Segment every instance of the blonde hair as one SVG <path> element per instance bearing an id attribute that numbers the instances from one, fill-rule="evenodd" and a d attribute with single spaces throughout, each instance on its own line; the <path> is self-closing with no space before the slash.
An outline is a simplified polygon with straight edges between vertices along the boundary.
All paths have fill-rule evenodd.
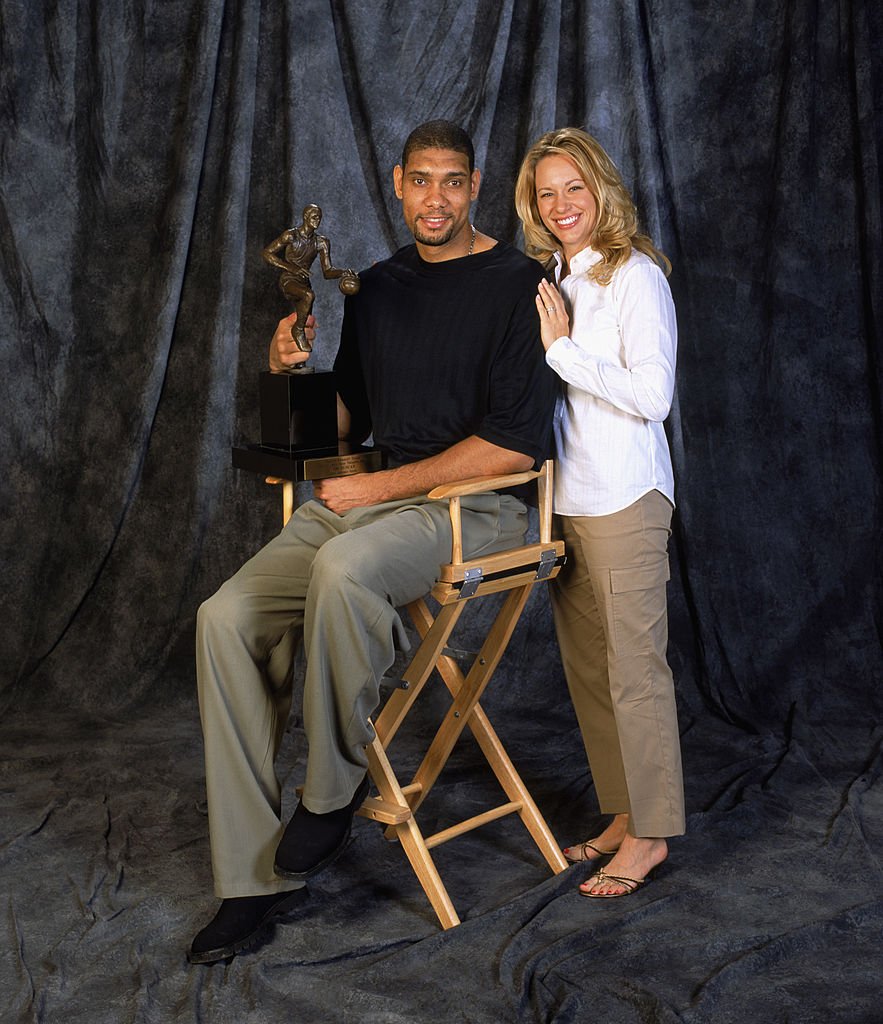
<path id="1" fill-rule="evenodd" d="M 545 264 L 551 263 L 555 252 L 561 250 L 560 242 L 544 225 L 539 212 L 536 191 L 536 166 L 542 158 L 554 155 L 564 156 L 573 161 L 596 202 L 598 213 L 591 240 L 591 247 L 602 255 L 587 273 L 600 285 L 609 284 L 614 272 L 627 261 L 634 249 L 644 253 L 656 262 L 667 276 L 671 270 L 670 261 L 653 243 L 649 237 L 639 231 L 636 207 L 613 162 L 600 144 L 582 129 L 567 127 L 546 133 L 537 140 L 524 157 L 515 186 L 515 206 L 523 227 L 527 253 Z"/>

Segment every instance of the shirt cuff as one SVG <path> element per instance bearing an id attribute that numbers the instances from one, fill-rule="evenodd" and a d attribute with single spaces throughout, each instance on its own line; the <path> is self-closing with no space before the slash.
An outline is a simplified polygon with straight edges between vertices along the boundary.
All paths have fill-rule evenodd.
<path id="1" fill-rule="evenodd" d="M 559 349 L 562 342 L 567 342 L 571 339 L 566 335 L 561 335 L 546 349 L 546 362 L 553 366 L 550 357 L 555 349 Z"/>

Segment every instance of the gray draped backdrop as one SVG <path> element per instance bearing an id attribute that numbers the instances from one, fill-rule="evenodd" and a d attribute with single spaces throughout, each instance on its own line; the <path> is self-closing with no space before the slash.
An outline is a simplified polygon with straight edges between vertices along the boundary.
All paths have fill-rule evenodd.
<path id="1" fill-rule="evenodd" d="M 556 1021 L 877 1021 L 883 909 L 881 759 L 881 215 L 882 7 L 873 0 L 439 0 L 433 5 L 358 0 L 134 2 L 0 0 L 0 207 L 2 674 L 0 853 L 5 892 L 0 981 L 8 1021 Z M 260 951 L 227 967 L 187 969 L 182 950 L 212 909 L 191 648 L 196 606 L 279 526 L 279 495 L 255 476 L 231 469 L 230 444 L 257 436 L 256 381 L 275 322 L 286 310 L 259 250 L 317 202 L 338 263 L 363 267 L 407 241 L 390 180 L 407 130 L 432 117 L 451 117 L 472 131 L 484 180 L 474 219 L 483 231 L 517 243 L 511 188 L 522 152 L 541 131 L 568 123 L 586 126 L 610 150 L 635 194 L 647 228 L 670 256 L 680 329 L 678 400 L 669 423 L 678 487 L 671 593 L 671 642 L 685 752 L 689 830 L 655 880 L 635 897 L 601 904 L 576 897 L 581 867 L 552 879 L 515 824 L 489 826 L 439 855 L 466 924 L 443 935 L 397 850 L 364 821 L 339 869 L 317 880 L 307 907 Z M 487 703 L 562 843 L 586 838 L 600 822 L 562 676 L 544 594 L 535 597 Z M 333 284 L 317 281 L 318 364 L 332 361 L 343 303 Z M 486 781 L 467 742 L 436 801 L 468 804 Z M 303 772 L 304 739 L 294 715 L 281 769 L 294 783 Z"/>

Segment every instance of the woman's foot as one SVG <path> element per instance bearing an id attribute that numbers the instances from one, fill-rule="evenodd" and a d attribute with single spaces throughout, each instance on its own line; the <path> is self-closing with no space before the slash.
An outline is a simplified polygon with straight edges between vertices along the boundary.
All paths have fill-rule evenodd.
<path id="1" fill-rule="evenodd" d="M 596 838 L 592 840 L 587 840 L 577 845 L 563 849 L 563 853 L 567 861 L 571 863 L 592 862 L 615 855 L 616 850 L 606 850 L 600 847 L 600 840 Z"/>
<path id="2" fill-rule="evenodd" d="M 628 821 L 628 814 L 618 814 L 603 832 L 599 836 L 568 848 L 564 848 L 562 852 L 567 860 L 572 863 L 591 862 L 616 853 L 627 833 Z"/>
<path id="3" fill-rule="evenodd" d="M 580 886 L 580 892 L 584 895 L 601 897 L 605 896 L 610 897 L 622 896 L 634 891 L 642 884 L 652 870 L 666 859 L 668 850 L 666 840 L 662 838 L 639 838 L 626 834 L 623 838 L 617 853 L 601 873 L 594 874 Z M 626 882 L 617 881 L 617 877 L 629 880 Z"/>

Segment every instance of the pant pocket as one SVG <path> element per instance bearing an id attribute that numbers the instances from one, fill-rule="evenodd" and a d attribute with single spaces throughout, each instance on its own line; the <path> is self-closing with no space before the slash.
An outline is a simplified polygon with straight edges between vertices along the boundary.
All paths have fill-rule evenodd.
<path id="1" fill-rule="evenodd" d="M 621 656 L 660 647 L 667 637 L 666 600 L 666 585 L 670 577 L 669 559 L 665 556 L 649 564 L 626 568 L 609 570 L 610 600 L 612 604 L 615 650 Z"/>
<path id="2" fill-rule="evenodd" d="M 670 578 L 670 569 L 667 557 L 658 560 L 655 564 L 622 569 L 610 569 L 610 589 L 612 594 L 621 594 L 645 590 L 666 584 Z"/>

